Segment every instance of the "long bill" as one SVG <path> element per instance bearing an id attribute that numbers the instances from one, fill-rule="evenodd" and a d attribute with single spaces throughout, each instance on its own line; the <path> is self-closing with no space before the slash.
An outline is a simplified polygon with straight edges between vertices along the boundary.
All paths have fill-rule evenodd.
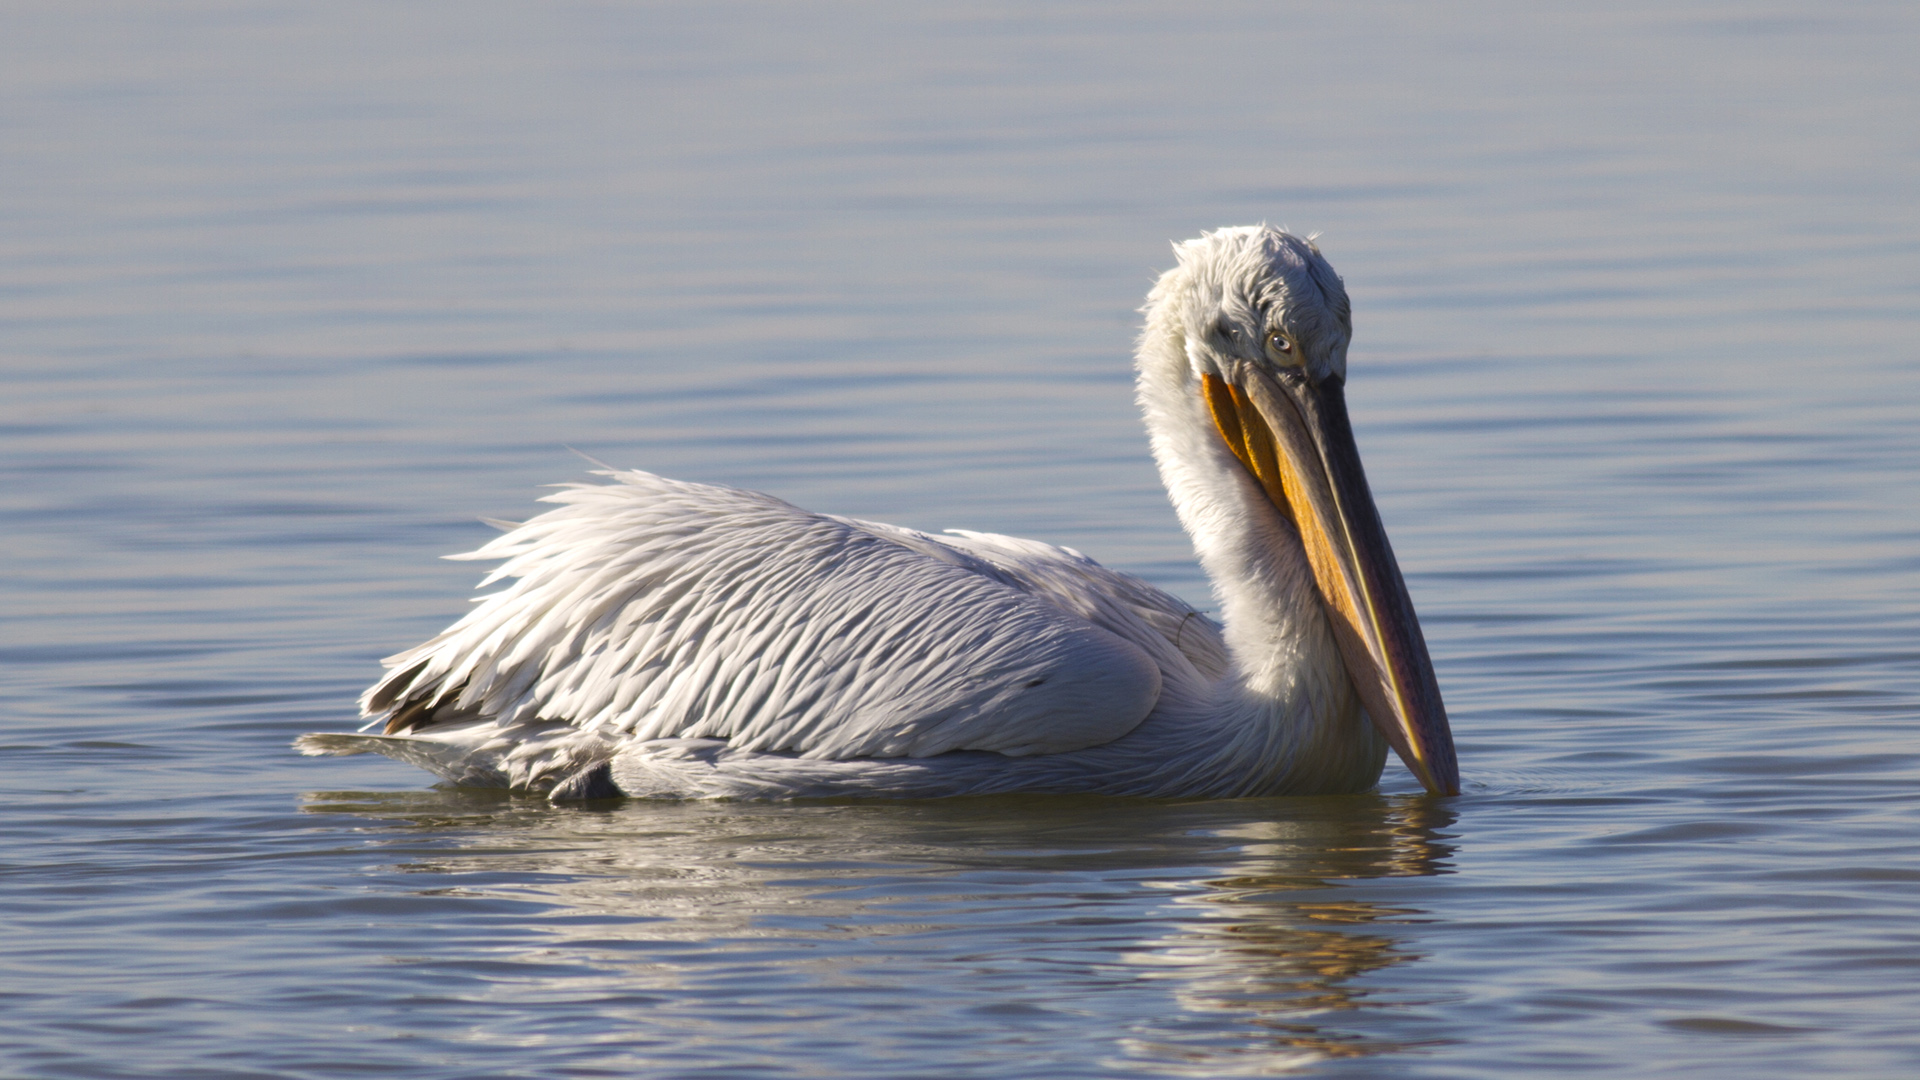
<path id="1" fill-rule="evenodd" d="M 1295 524 L 1353 686 L 1377 728 L 1418 780 L 1433 794 L 1458 795 L 1459 781 L 1455 751 L 1434 670 L 1409 595 L 1367 485 L 1345 406 L 1343 380 L 1335 376 L 1316 383 L 1301 369 L 1286 369 L 1276 376 L 1249 364 L 1235 381 L 1204 375 L 1203 388 L 1214 422 L 1233 453 L 1259 482 L 1273 504 Z"/>

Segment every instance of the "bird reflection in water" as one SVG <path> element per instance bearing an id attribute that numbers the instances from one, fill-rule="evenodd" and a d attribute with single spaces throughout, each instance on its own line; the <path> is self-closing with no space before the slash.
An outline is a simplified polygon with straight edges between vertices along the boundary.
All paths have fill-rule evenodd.
<path id="1" fill-rule="evenodd" d="M 1339 1014 L 1386 1005 L 1377 986 L 1355 984 L 1355 979 L 1416 958 L 1393 934 L 1366 930 L 1422 916 L 1420 909 L 1341 897 L 1332 881 L 1446 874 L 1453 849 L 1443 838 L 1455 815 L 1436 799 L 1417 797 L 1381 801 L 1378 814 L 1337 813 L 1309 821 L 1293 819 L 1254 822 L 1220 833 L 1250 841 L 1243 850 L 1251 860 L 1272 859 L 1273 871 L 1199 880 L 1200 889 L 1179 901 L 1204 914 L 1171 937 L 1142 945 L 1133 959 L 1157 977 L 1176 979 L 1180 1013 L 1161 1029 L 1138 1032 L 1123 1041 L 1128 1055 L 1158 1063 L 1164 1071 L 1202 1076 L 1271 1075 L 1332 1058 L 1351 1058 L 1414 1049 L 1415 1043 L 1339 1030 Z M 1197 1022 L 1202 1017 L 1237 1017 L 1237 1025 Z"/>
<path id="2" fill-rule="evenodd" d="M 1365 796 L 1174 803 L 1086 798 L 1004 797 L 912 803 L 739 804 L 634 802 L 558 812 L 546 802 L 464 789 L 426 792 L 310 795 L 306 811 L 379 819 L 370 836 L 398 863 L 371 874 L 402 900 L 434 894 L 452 905 L 491 896 L 548 905 L 493 942 L 452 934 L 444 961 L 456 965 L 479 947 L 494 961 L 518 953 L 527 977 L 496 976 L 476 992 L 497 1009 L 517 981 L 532 1012 L 561 999 L 608 1014 L 594 1018 L 699 1053 L 684 1040 L 700 1031 L 719 1059 L 800 1036 L 768 1018 L 731 1031 L 739 1016 L 790 1017 L 796 1008 L 868 1049 L 892 1039 L 915 1046 L 947 1029 L 985 1055 L 996 1051 L 990 1031 L 1001 1027 L 1007 1053 L 1058 1039 L 1099 1042 L 1112 1071 L 1227 1076 L 1283 1073 L 1315 1061 L 1409 1050 L 1382 1012 L 1396 997 L 1379 973 L 1419 958 L 1390 926 L 1422 916 L 1411 903 L 1360 900 L 1346 883 L 1447 873 L 1452 813 L 1429 796 Z M 407 934 L 405 952 L 418 956 L 422 938 Z"/>

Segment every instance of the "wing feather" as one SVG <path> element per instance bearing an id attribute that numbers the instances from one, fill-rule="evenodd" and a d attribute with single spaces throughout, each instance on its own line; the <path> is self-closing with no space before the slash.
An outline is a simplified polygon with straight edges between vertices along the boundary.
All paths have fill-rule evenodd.
<path id="1" fill-rule="evenodd" d="M 1109 569 L 1073 549 L 1005 535 L 958 530 L 936 537 L 873 522 L 862 525 L 901 536 L 902 542 L 941 546 L 988 564 L 997 578 L 1076 617 L 1123 637 L 1149 653 L 1165 673 L 1188 672 L 1204 682 L 1216 681 L 1228 672 L 1232 661 L 1217 623 L 1184 602 L 1130 575 Z"/>
<path id="2" fill-rule="evenodd" d="M 461 558 L 502 560 L 482 585 L 503 585 L 440 636 L 385 661 L 391 673 L 362 698 L 365 711 L 430 726 L 437 713 L 469 723 L 477 715 L 505 725 L 560 721 L 606 738 L 722 738 L 738 748 L 825 758 L 924 756 L 968 748 L 1016 755 L 1081 749 L 1116 739 L 1142 721 L 1159 698 L 1164 638 L 1144 648 L 1123 618 L 1093 619 L 1035 588 L 1036 575 L 1012 573 L 954 541 L 806 512 L 764 494 L 670 480 L 637 471 L 608 473 L 613 483 L 568 485 L 543 500 L 559 505 Z"/>

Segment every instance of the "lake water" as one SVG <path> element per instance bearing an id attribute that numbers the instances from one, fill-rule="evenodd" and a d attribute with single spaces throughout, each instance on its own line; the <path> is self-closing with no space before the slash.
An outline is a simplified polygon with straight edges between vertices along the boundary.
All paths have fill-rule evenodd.
<path id="1" fill-rule="evenodd" d="M 0 19 L 0 661 L 1 1075 L 32 1078 L 653 1077 L 865 1078 L 1917 1076 L 1920 1066 L 1920 481 L 1920 9 L 1906 3 L 1326 4 L 335 4 L 15 2 Z M 492 536 L 477 517 L 526 517 L 539 485 L 583 476 L 580 457 L 770 491 L 805 506 L 927 528 L 974 527 L 1066 543 L 1207 605 L 1207 591 L 1156 481 L 1129 397 L 1134 312 L 1176 238 L 1260 219 L 1314 232 L 1351 289 L 1357 322 L 1349 396 L 1371 479 L 1421 613 L 1458 737 L 1466 794 L 1430 800 L 1395 762 L 1376 796 L 1175 803 L 1036 798 L 837 805 L 629 804 L 583 810 L 446 787 L 385 759 L 304 760 L 287 747 L 300 731 L 345 729 L 378 661 L 464 611 L 477 568 L 435 559 Z"/>

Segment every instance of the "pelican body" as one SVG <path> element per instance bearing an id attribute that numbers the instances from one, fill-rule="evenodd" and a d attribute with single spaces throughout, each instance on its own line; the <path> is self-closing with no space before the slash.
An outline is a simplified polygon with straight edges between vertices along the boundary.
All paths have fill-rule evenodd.
<path id="1" fill-rule="evenodd" d="M 295 745 L 307 754 L 385 753 L 461 784 L 510 788 L 559 800 L 618 797 L 769 798 L 1054 792 L 1185 798 L 1358 792 L 1376 785 L 1390 747 L 1431 793 L 1457 794 L 1458 770 L 1440 691 L 1412 605 L 1366 483 L 1342 398 L 1351 323 L 1344 285 L 1312 242 L 1264 226 L 1223 229 L 1175 246 L 1177 262 L 1151 289 L 1137 352 L 1137 394 L 1160 473 L 1219 601 L 1219 623 L 1154 587 L 1061 546 L 972 531 L 940 535 L 802 510 L 765 494 L 615 470 L 544 498 L 555 506 L 460 559 L 504 560 L 481 585 L 507 584 L 431 641 L 393 656 L 360 703 L 380 733 L 302 735 Z"/>

